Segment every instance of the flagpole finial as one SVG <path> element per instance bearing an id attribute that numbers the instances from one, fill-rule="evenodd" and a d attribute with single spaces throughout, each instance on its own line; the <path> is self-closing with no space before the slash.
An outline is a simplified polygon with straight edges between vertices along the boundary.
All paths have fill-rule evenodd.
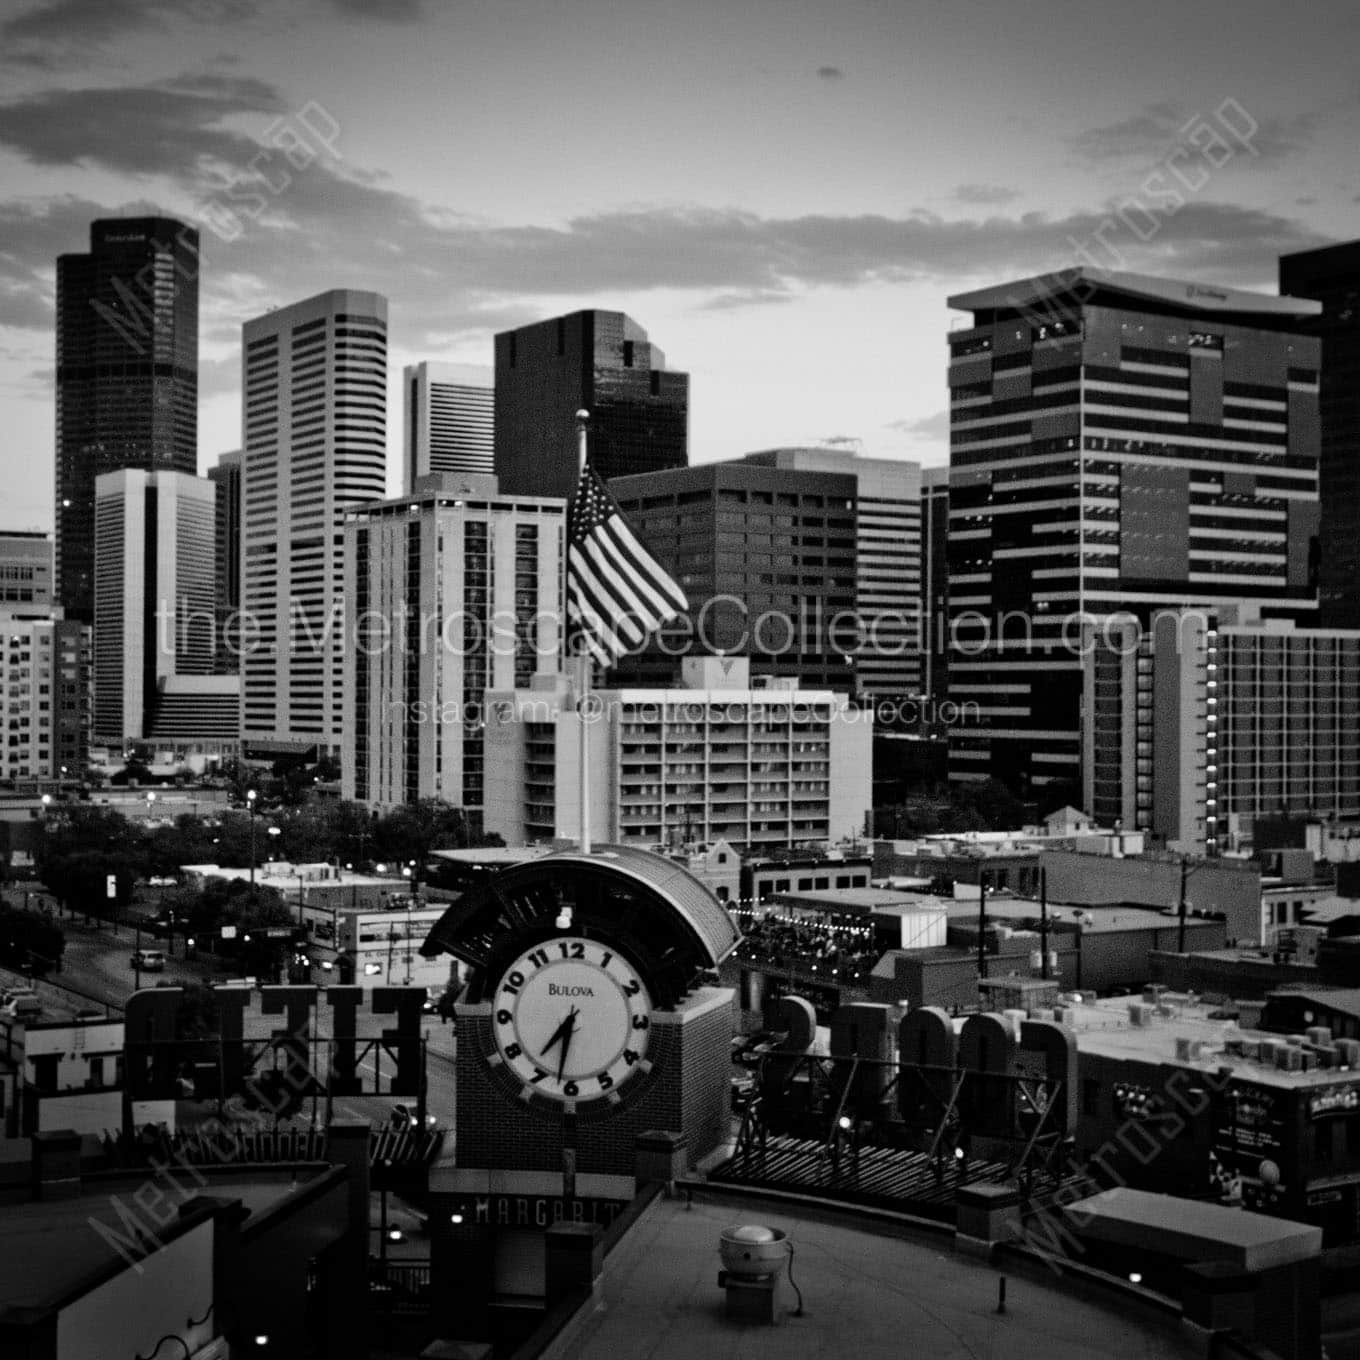
<path id="1" fill-rule="evenodd" d="M 575 418 L 579 425 L 588 422 L 590 415 L 589 411 L 585 409 L 578 409 L 575 414 Z"/>

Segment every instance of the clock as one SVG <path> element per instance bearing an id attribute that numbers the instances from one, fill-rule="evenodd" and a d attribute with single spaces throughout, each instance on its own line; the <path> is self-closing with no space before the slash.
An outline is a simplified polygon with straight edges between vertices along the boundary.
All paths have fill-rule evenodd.
<path id="1" fill-rule="evenodd" d="M 640 973 L 617 948 L 601 940 L 570 934 L 549 937 L 522 949 L 500 972 L 490 993 L 495 1052 L 527 1100 L 536 1095 L 561 1103 L 603 1100 L 611 1104 L 619 1102 L 621 1090 L 631 1078 L 652 1069 L 648 1057 L 653 1001 Z"/>

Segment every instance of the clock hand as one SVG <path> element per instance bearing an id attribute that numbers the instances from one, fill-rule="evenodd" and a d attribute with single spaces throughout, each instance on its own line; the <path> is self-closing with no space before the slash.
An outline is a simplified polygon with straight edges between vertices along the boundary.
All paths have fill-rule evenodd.
<path id="1" fill-rule="evenodd" d="M 574 1027 L 577 1008 L 573 1007 L 569 1014 L 564 1019 L 542 1047 L 542 1056 L 546 1058 L 548 1051 L 560 1043 L 564 1045 L 569 1042 L 571 1032 Z"/>
<path id="2" fill-rule="evenodd" d="M 575 1031 L 575 1023 L 578 1012 L 574 1006 L 564 1023 L 566 1027 L 563 1038 L 559 1065 L 558 1080 L 560 1084 L 564 1077 L 569 1047 Z"/>

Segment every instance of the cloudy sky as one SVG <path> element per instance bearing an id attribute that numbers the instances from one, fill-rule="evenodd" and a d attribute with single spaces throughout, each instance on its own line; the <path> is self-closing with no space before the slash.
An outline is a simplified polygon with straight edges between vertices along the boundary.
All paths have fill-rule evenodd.
<path id="1" fill-rule="evenodd" d="M 0 413 L 8 495 L 0 527 L 51 527 L 54 257 L 86 248 L 91 218 L 160 210 L 198 225 L 202 234 L 200 466 L 239 444 L 239 335 L 244 319 L 333 286 L 376 289 L 389 297 L 392 370 L 422 357 L 489 363 L 494 331 L 588 305 L 628 311 L 692 380 L 691 460 L 702 462 L 780 443 L 857 438 L 868 453 L 944 462 L 946 296 L 969 287 L 1086 262 L 1273 290 L 1278 253 L 1360 235 L 1360 80 L 1354 72 L 1360 13 L 1353 0 L 1196 0 L 1103 0 L 255 0 L 4 0 L 0 7 Z M 393 402 L 388 426 L 396 444 L 401 404 Z"/>

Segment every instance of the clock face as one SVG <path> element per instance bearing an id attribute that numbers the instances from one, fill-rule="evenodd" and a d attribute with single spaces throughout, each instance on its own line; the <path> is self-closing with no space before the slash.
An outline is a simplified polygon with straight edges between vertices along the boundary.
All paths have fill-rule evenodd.
<path id="1" fill-rule="evenodd" d="M 492 996 L 494 1035 L 500 1057 L 528 1094 L 537 1093 L 557 1101 L 617 1099 L 617 1089 L 638 1071 L 648 1070 L 651 999 L 641 978 L 629 962 L 603 942 L 570 935 L 549 938 L 523 951 L 501 974 Z"/>

